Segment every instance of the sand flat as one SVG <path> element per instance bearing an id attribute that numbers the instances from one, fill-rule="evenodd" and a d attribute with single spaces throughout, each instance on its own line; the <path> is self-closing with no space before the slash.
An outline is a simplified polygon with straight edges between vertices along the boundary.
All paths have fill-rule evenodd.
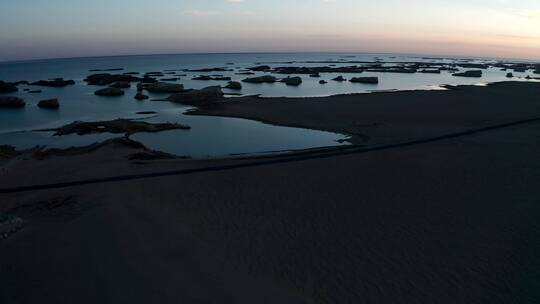
<path id="1" fill-rule="evenodd" d="M 23 219 L 25 228 L 0 241 L 0 301 L 22 303 L 73 303 L 117 302 L 204 303 L 213 302 L 244 303 L 532 303 L 540 300 L 539 240 L 540 123 L 532 122 L 460 137 L 378 151 L 181 175 L 1 195 L 0 214 Z M 367 135 L 367 146 L 402 141 L 540 116 L 540 85 L 507 83 L 486 87 L 470 87 L 448 92 L 415 92 L 374 94 L 372 103 L 351 96 L 320 99 L 282 100 L 249 100 L 203 111 L 209 114 L 248 117 L 285 125 L 299 124 L 311 128 Z M 173 160 L 136 164 L 121 160 L 130 150 L 111 149 L 80 156 L 67 156 L 75 167 L 77 157 L 85 157 L 86 172 L 94 177 L 106 172 L 133 173 L 247 162 L 252 160 L 215 160 L 207 161 Z M 23 167 L 30 173 L 34 160 L 20 158 L 2 163 L 1 182 L 15 185 Z M 42 160 L 56 166 L 55 178 L 68 178 L 72 172 L 62 171 L 63 156 Z M 44 163 L 23 182 L 43 181 L 48 173 Z M 382 123 L 382 127 L 351 127 L 353 121 Z M 92 172 L 92 161 L 99 163 L 111 161 Z"/>

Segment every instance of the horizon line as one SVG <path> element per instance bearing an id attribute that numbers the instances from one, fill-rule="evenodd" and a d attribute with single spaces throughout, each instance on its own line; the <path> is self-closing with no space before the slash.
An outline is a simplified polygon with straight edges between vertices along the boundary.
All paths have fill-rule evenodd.
<path id="1" fill-rule="evenodd" d="M 70 60 L 75 59 L 107 58 L 122 57 L 162 56 L 193 55 L 213 55 L 258 54 L 342 54 L 383 55 L 392 55 L 421 56 L 429 56 L 438 59 L 480 59 L 503 60 L 510 60 L 517 61 L 521 60 L 533 62 L 540 62 L 540 59 L 526 58 L 517 58 L 495 57 L 485 56 L 463 55 L 438 54 L 422 53 L 398 52 L 394 53 L 390 52 L 373 52 L 361 51 L 357 52 L 353 51 L 339 51 L 335 52 L 331 51 L 251 51 L 232 51 L 230 52 L 199 52 L 157 53 L 135 54 L 102 55 L 82 56 L 49 57 L 29 59 L 9 60 L 0 60 L 0 64 L 24 63 L 38 61 Z"/>

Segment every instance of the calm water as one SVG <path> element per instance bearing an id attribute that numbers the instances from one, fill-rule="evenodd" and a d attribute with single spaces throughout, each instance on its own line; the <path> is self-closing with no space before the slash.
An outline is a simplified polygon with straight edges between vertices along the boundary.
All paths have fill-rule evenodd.
<path id="1" fill-rule="evenodd" d="M 95 121 L 119 118 L 135 118 L 153 122 L 177 122 L 190 125 L 191 131 L 169 131 L 156 134 L 135 134 L 132 138 L 142 142 L 152 148 L 180 155 L 198 157 L 290 150 L 339 145 L 338 141 L 347 138 L 339 134 L 294 128 L 278 127 L 247 120 L 212 117 L 197 117 L 182 115 L 189 107 L 162 101 L 137 101 L 133 99 L 135 88 L 127 89 L 125 96 L 111 98 L 94 96 L 93 92 L 100 87 L 86 85 L 83 81 L 91 69 L 123 68 L 125 70 L 111 73 L 164 71 L 170 69 L 196 69 L 218 67 L 226 67 L 236 70 L 232 72 L 177 72 L 186 75 L 178 81 L 188 88 L 200 88 L 212 85 L 225 85 L 224 81 L 195 81 L 190 79 L 195 76 L 221 74 L 239 81 L 247 76 L 233 74 L 239 70 L 262 63 L 272 66 L 320 66 L 329 64 L 305 63 L 286 64 L 281 62 L 304 61 L 346 60 L 398 62 L 402 61 L 451 62 L 451 59 L 437 60 L 395 55 L 361 54 L 218 54 L 133 56 L 66 59 L 6 63 L 0 63 L 0 80 L 9 81 L 27 80 L 32 81 L 59 77 L 76 80 L 77 84 L 63 88 L 29 87 L 42 90 L 42 94 L 32 94 L 21 91 L 27 86 L 19 86 L 20 91 L 14 95 L 23 97 L 28 105 L 23 109 L 0 109 L 0 144 L 10 144 L 22 149 L 42 145 L 50 147 L 63 147 L 84 145 L 115 136 L 110 134 L 79 136 L 52 137 L 50 133 L 27 131 L 58 126 L 77 120 L 84 121 Z M 330 80 L 338 74 L 321 74 L 322 78 L 310 78 L 306 75 L 301 75 L 304 81 L 299 87 L 291 87 L 281 83 L 269 84 L 243 84 L 242 94 L 260 94 L 264 96 L 318 96 L 345 93 L 357 93 L 381 90 L 436 89 L 442 84 L 474 84 L 506 80 L 505 73 L 496 69 L 488 69 L 480 79 L 452 77 L 450 73 L 426 74 L 364 73 L 361 76 L 378 76 L 381 82 L 377 85 L 330 82 L 324 86 L 318 83 L 320 79 Z M 59 98 L 62 107 L 57 111 L 43 110 L 36 106 L 38 101 L 47 98 Z M 136 115 L 140 111 L 157 111 L 156 115 Z M 529 73 L 513 73 L 518 77 L 525 77 Z M 164 95 L 151 94 L 151 98 L 158 98 Z M 475 62 L 490 62 L 478 58 Z M 341 74 L 348 79 L 352 75 Z M 165 78 L 176 76 L 166 74 Z M 339 63 L 344 66 L 353 64 Z"/>

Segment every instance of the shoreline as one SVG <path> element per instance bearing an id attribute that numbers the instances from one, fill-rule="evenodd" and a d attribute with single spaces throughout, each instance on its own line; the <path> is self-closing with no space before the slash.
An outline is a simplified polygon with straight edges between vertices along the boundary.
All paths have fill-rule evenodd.
<path id="1" fill-rule="evenodd" d="M 540 236 L 539 222 L 540 128 L 540 84 L 512 82 L 486 87 L 465 87 L 449 91 L 418 91 L 315 98 L 242 98 L 198 109 L 198 114 L 233 115 L 266 120 L 282 125 L 295 123 L 320 130 L 353 131 L 370 137 L 364 146 L 345 146 L 342 151 L 310 151 L 265 157 L 193 160 L 189 159 L 132 159 L 132 155 L 149 152 L 137 144 L 108 143 L 83 153 L 62 153 L 39 160 L 25 154 L 0 162 L 1 189 L 33 191 L 0 193 L 0 284 L 0 301 L 22 303 L 183 302 L 288 303 L 350 303 L 373 302 L 443 303 L 487 303 L 538 302 L 540 295 L 535 288 L 540 282 L 538 246 L 532 245 Z"/>
<path id="2" fill-rule="evenodd" d="M 369 130 L 365 132 L 351 132 L 346 128 L 335 128 L 322 124 L 307 124 L 300 122 L 291 122 L 289 118 L 284 121 L 265 115 L 260 115 L 246 111 L 242 104 L 251 104 L 259 102 L 268 103 L 277 102 L 281 103 L 285 102 L 306 101 L 305 107 L 312 102 L 317 103 L 321 101 L 332 102 L 342 99 L 352 99 L 376 96 L 389 97 L 385 99 L 397 99 L 404 98 L 403 94 L 420 94 L 430 92 L 436 94 L 440 92 L 463 91 L 468 92 L 477 88 L 492 88 L 500 86 L 510 86 L 507 90 L 513 90 L 512 85 L 528 84 L 527 86 L 533 87 L 540 82 L 532 81 L 505 81 L 488 83 L 484 86 L 472 85 L 442 85 L 445 90 L 426 90 L 422 89 L 412 90 L 382 91 L 362 93 L 351 93 L 312 97 L 265 97 L 258 95 L 251 95 L 236 97 L 227 97 L 223 103 L 213 103 L 205 106 L 195 107 L 187 110 L 183 115 L 206 116 L 236 118 L 256 121 L 270 125 L 329 132 L 349 136 L 345 141 L 352 145 L 361 145 L 372 144 Z M 255 153 L 238 153 L 214 157 L 192 158 L 196 159 L 231 159 L 237 156 L 251 158 L 265 157 L 269 155 L 280 155 L 300 152 L 304 150 L 316 150 L 341 147 L 339 145 L 296 150 L 263 151 Z M 8 145 L 3 146 L 20 154 L 36 150 L 37 146 L 29 149 L 21 149 Z M 58 151 L 76 148 L 83 149 L 98 144 L 103 144 L 104 142 L 89 143 L 89 145 L 52 149 Z M 367 129 L 379 127 L 384 123 L 375 122 L 359 126 Z M 5 134 L 45 131 L 40 129 L 31 129 L 6 132 Z M 60 124 L 55 130 L 67 126 Z M 185 155 L 176 155 L 177 158 L 185 158 Z M 236 109 L 228 109 L 232 103 Z M 144 118 L 131 119 L 136 121 Z M 86 123 L 100 123 L 96 121 Z M 44 150 L 50 150 L 46 146 Z"/>
<path id="3" fill-rule="evenodd" d="M 443 127 L 444 123 L 461 124 L 466 123 L 473 126 L 482 126 L 482 119 L 500 120 L 501 118 L 488 116 L 480 117 L 471 117 L 467 122 L 459 117 L 467 115 L 466 111 L 473 109 L 479 113 L 483 105 L 487 111 L 492 107 L 497 106 L 502 109 L 505 105 L 502 96 L 496 96 L 500 92 L 507 93 L 522 90 L 519 94 L 523 94 L 527 101 L 527 105 L 540 114 L 540 106 L 536 104 L 531 91 L 540 91 L 540 82 L 505 81 L 493 83 L 483 86 L 470 85 L 448 86 L 446 90 L 413 90 L 365 93 L 340 94 L 323 97 L 268 97 L 252 96 L 229 98 L 225 103 L 217 103 L 196 108 L 185 113 L 187 115 L 227 117 L 255 120 L 263 123 L 280 126 L 305 128 L 342 134 L 349 136 L 351 144 L 364 144 L 374 137 L 373 129 L 389 123 L 393 124 L 399 120 L 406 124 L 422 124 L 421 120 L 425 120 L 434 126 Z M 409 110 L 423 106 L 422 113 L 416 115 Z M 443 113 L 436 107 L 442 107 L 449 111 L 453 111 L 453 120 L 450 114 Z M 345 123 L 336 123 L 333 115 L 342 118 L 346 118 Z M 361 113 L 352 115 L 346 111 L 368 111 L 365 115 Z M 437 116 L 448 121 L 436 123 Z M 502 116 L 512 117 L 512 114 L 505 115 L 499 112 L 493 113 Z M 517 119 L 523 119 L 530 118 L 516 114 Z M 385 103 L 386 109 L 381 108 L 377 103 Z M 451 99 L 466 99 L 455 103 Z M 398 114 L 399 110 L 408 111 L 402 115 Z M 475 100 L 477 93 L 482 101 Z M 520 115 L 529 114 L 525 109 Z M 395 134 L 396 138 L 407 134 Z M 390 133 L 395 132 L 395 128 L 391 128 Z M 464 111 L 463 115 L 459 115 L 459 111 Z M 449 128 L 463 127 L 463 126 L 452 126 Z M 433 103 L 429 103 L 430 99 L 434 99 Z M 472 103 L 468 105 L 464 104 L 468 101 Z M 435 133 L 426 132 L 431 136 Z M 493 102 L 486 101 L 491 98 Z M 406 100 L 403 104 L 400 100 Z M 443 100 L 438 103 L 437 99 Z"/>

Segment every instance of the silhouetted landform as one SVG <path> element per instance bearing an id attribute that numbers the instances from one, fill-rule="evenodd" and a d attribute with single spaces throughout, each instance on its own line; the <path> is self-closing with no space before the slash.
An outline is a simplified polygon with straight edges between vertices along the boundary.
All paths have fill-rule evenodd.
<path id="1" fill-rule="evenodd" d="M 120 137 L 118 138 L 113 138 L 99 143 L 95 143 L 87 146 L 67 148 L 63 149 L 54 148 L 50 149 L 33 149 L 30 153 L 32 157 L 38 160 L 45 160 L 54 157 L 70 157 L 87 154 L 102 149 L 107 149 L 111 150 L 126 149 L 131 152 L 127 155 L 127 160 L 147 160 L 170 159 L 178 158 L 176 156 L 166 153 L 149 149 L 141 143 L 133 140 L 128 137 Z M 19 154 L 25 151 L 17 151 Z"/>
<path id="2" fill-rule="evenodd" d="M 436 74 L 440 74 L 441 72 L 441 70 L 439 69 L 422 69 L 424 70 L 420 70 L 419 73 Z"/>
<path id="3" fill-rule="evenodd" d="M 142 89 L 143 88 L 149 92 L 158 93 L 179 93 L 185 91 L 184 86 L 181 84 L 162 82 L 158 82 L 154 83 L 148 84 L 142 86 Z"/>
<path id="4" fill-rule="evenodd" d="M 99 74 L 93 74 L 88 76 L 83 80 L 89 85 L 94 85 L 101 86 L 110 85 L 116 82 L 139 82 L 143 80 L 142 78 L 126 74 L 116 74 L 103 73 Z"/>
<path id="5" fill-rule="evenodd" d="M 199 76 L 192 78 L 192 80 L 196 80 L 209 81 L 213 80 L 214 81 L 230 81 L 232 80 L 231 77 L 215 76 L 199 75 L 201 76 Z"/>
<path id="6" fill-rule="evenodd" d="M 118 81 L 110 85 L 111 88 L 115 88 L 124 89 L 130 88 L 131 86 L 130 82 L 126 81 Z"/>
<path id="7" fill-rule="evenodd" d="M 251 71 L 270 71 L 271 69 L 271 67 L 267 65 L 258 65 L 260 66 L 250 67 L 246 68 L 246 70 Z"/>
<path id="8" fill-rule="evenodd" d="M 55 99 L 50 99 L 42 100 L 38 102 L 38 107 L 46 109 L 58 109 L 60 106 L 59 102 L 57 98 L 53 98 Z"/>
<path id="9" fill-rule="evenodd" d="M 111 97 L 116 96 L 122 96 L 126 93 L 121 89 L 110 87 L 106 88 L 100 89 L 94 92 L 95 95 L 100 96 L 107 96 Z"/>
<path id="10" fill-rule="evenodd" d="M 0 160 L 10 159 L 20 154 L 20 152 L 15 149 L 16 148 L 8 145 L 0 145 Z"/>
<path id="11" fill-rule="evenodd" d="M 155 78 L 145 75 L 141 80 L 140 82 L 144 84 L 152 83 L 156 83 L 160 81 L 156 78 Z"/>
<path id="12" fill-rule="evenodd" d="M 217 68 L 211 68 L 193 69 L 184 69 L 181 71 L 188 72 L 220 72 L 235 71 L 232 69 L 225 68 L 219 67 L 215 67 Z"/>
<path id="13" fill-rule="evenodd" d="M 247 78 L 243 79 L 242 82 L 251 83 L 275 83 L 277 80 L 277 78 L 273 76 L 269 75 L 265 75 L 263 76 Z"/>
<path id="14" fill-rule="evenodd" d="M 166 100 L 173 102 L 196 106 L 200 106 L 213 103 L 220 102 L 224 100 L 224 94 L 219 86 L 211 86 L 198 90 L 187 90 L 183 92 L 170 95 Z"/>
<path id="15" fill-rule="evenodd" d="M 37 94 L 42 93 L 42 90 L 27 90 L 27 93 L 32 94 Z"/>
<path id="16" fill-rule="evenodd" d="M 347 80 L 343 77 L 343 76 L 339 75 L 341 76 L 338 76 L 332 79 L 333 81 L 342 82 Z"/>
<path id="17" fill-rule="evenodd" d="M 540 71 L 540 64 L 536 63 L 492 62 L 494 63 L 479 63 L 467 62 L 473 60 L 456 61 L 451 63 L 433 62 L 393 62 L 371 61 L 363 61 L 329 60 L 327 61 L 306 61 L 284 62 L 272 62 L 275 64 L 299 64 L 303 63 L 316 64 L 328 64 L 328 66 L 318 67 L 295 67 L 289 66 L 273 68 L 267 65 L 246 68 L 247 70 L 263 72 L 269 72 L 283 74 L 305 74 L 328 73 L 361 73 L 366 71 L 386 73 L 384 72 L 395 73 L 414 73 L 418 72 L 425 73 L 438 73 L 435 71 L 457 71 L 461 68 L 466 69 L 479 69 L 484 70 L 490 68 L 502 68 L 514 70 L 516 72 L 526 72 L 527 70 Z M 338 67 L 337 64 L 358 64 L 353 66 Z"/>
<path id="18" fill-rule="evenodd" d="M 20 108 L 25 107 L 26 104 L 25 101 L 21 98 L 13 96 L 0 96 L 0 108 Z"/>
<path id="19" fill-rule="evenodd" d="M 153 133 L 168 130 L 180 129 L 185 130 L 189 130 L 190 126 L 174 123 L 152 123 L 141 121 L 125 119 L 116 119 L 116 120 L 93 122 L 85 122 L 77 121 L 58 128 L 46 129 L 39 131 L 54 131 L 56 136 L 60 136 L 72 134 L 83 135 L 101 133 L 111 133 L 118 134 L 120 133 L 128 135 L 139 132 L 149 132 Z"/>
<path id="20" fill-rule="evenodd" d="M 3 82 L 5 81 L 0 81 L 0 93 L 8 93 L 17 92 L 18 90 L 17 86 L 11 83 Z"/>
<path id="21" fill-rule="evenodd" d="M 125 69 L 123 68 L 108 68 L 106 69 L 91 69 L 87 71 L 92 72 L 110 71 L 121 71 Z"/>
<path id="22" fill-rule="evenodd" d="M 230 81 L 225 87 L 225 88 L 233 90 L 241 90 L 242 88 L 242 84 L 240 82 L 234 81 Z"/>
<path id="23" fill-rule="evenodd" d="M 374 84 L 378 84 L 379 82 L 379 78 L 377 77 L 354 77 L 349 80 L 352 83 L 357 83 Z"/>
<path id="24" fill-rule="evenodd" d="M 134 99 L 139 100 L 144 100 L 149 99 L 149 96 L 144 94 L 140 92 L 138 92 L 134 97 Z"/>
<path id="25" fill-rule="evenodd" d="M 478 78 L 482 77 L 482 71 L 480 70 L 470 70 L 465 72 L 457 73 L 453 74 L 453 76 L 464 77 L 474 77 Z"/>
<path id="26" fill-rule="evenodd" d="M 30 85 L 36 86 L 55 87 L 63 87 L 76 84 L 74 80 L 65 80 L 62 78 L 54 78 L 56 79 L 46 80 L 42 80 L 30 83 Z"/>
<path id="27" fill-rule="evenodd" d="M 302 82 L 302 78 L 300 77 L 288 77 L 281 80 L 281 82 L 282 82 L 289 86 L 299 86 Z"/>

